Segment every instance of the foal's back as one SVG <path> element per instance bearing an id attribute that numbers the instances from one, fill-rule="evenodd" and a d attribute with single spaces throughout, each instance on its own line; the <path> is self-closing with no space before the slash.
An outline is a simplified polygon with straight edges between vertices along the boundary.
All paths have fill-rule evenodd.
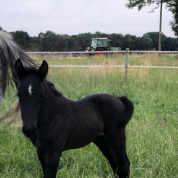
<path id="1" fill-rule="evenodd" d="M 118 120 L 120 116 L 121 116 L 125 109 L 124 105 L 123 104 L 119 98 L 110 95 L 104 94 L 94 94 L 96 95 L 91 95 L 77 101 L 73 101 L 67 100 L 66 101 L 68 104 L 68 110 L 71 114 L 66 118 L 69 120 L 70 126 L 68 137 L 66 141 L 66 145 L 67 145 L 66 149 L 73 148 L 83 147 L 91 142 L 97 137 L 100 135 L 105 135 L 105 130 L 104 129 L 111 126 L 111 124 L 113 125 L 117 125 Z"/>
<path id="2" fill-rule="evenodd" d="M 117 97 L 111 95 L 105 94 L 93 94 L 95 95 L 90 95 L 86 97 L 83 99 L 76 101 L 80 103 L 81 103 L 85 102 L 90 104 L 94 109 L 95 113 L 103 120 L 103 123 L 107 124 L 107 122 L 113 121 L 115 117 L 119 117 L 124 113 L 125 109 L 125 107 L 121 100 Z"/>

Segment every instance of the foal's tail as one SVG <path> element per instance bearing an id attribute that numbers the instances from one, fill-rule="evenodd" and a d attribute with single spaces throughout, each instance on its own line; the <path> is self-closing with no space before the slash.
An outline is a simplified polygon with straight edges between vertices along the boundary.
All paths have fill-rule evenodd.
<path id="1" fill-rule="evenodd" d="M 125 106 L 125 110 L 120 119 L 119 120 L 118 126 L 121 127 L 125 127 L 127 125 L 131 118 L 134 112 L 134 108 L 133 104 L 128 98 L 124 97 L 118 97 L 124 105 Z"/>

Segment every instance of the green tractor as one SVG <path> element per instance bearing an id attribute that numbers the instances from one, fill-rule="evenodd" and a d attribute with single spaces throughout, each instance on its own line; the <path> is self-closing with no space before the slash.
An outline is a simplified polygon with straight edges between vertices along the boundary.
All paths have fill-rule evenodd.
<path id="1" fill-rule="evenodd" d="M 111 41 L 113 41 L 107 38 L 92 38 L 91 41 L 91 47 L 87 47 L 86 50 L 87 51 L 119 51 L 122 49 L 119 47 L 111 47 Z"/>

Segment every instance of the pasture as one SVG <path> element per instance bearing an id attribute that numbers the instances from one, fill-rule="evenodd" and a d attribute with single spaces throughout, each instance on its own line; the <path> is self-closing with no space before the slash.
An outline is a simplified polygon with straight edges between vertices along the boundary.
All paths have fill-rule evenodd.
<path id="1" fill-rule="evenodd" d="M 178 178 L 178 93 L 178 69 L 161 69 L 139 68 L 129 68 L 127 81 L 124 80 L 125 68 L 74 68 L 49 68 L 49 79 L 55 84 L 56 88 L 63 92 L 65 96 L 73 100 L 77 100 L 94 93 L 105 93 L 117 96 L 126 96 L 134 103 L 135 111 L 132 119 L 127 126 L 126 130 L 127 134 L 127 151 L 131 164 L 131 178 Z M 21 124 L 18 120 L 6 129 L 0 131 L 0 178 L 30 178 L 43 176 L 42 171 L 35 148 L 32 144 L 21 132 Z M 107 161 L 98 149 L 93 143 L 83 148 L 64 152 L 60 161 L 57 177 L 68 178 L 114 178 L 112 171 Z M 72 58 L 70 56 L 66 58 L 45 57 L 33 56 L 36 61 L 40 63 L 44 59 L 51 65 L 69 64 L 98 65 L 125 65 L 125 55 L 119 55 L 119 56 L 95 58 L 78 57 Z M 178 55 L 163 55 L 160 59 L 157 54 L 138 55 L 134 54 L 129 56 L 129 65 L 143 65 L 178 66 Z M 13 104 L 17 98 L 15 87 L 9 86 L 7 91 L 5 100 L 0 111 L 1 114 L 8 110 Z"/>

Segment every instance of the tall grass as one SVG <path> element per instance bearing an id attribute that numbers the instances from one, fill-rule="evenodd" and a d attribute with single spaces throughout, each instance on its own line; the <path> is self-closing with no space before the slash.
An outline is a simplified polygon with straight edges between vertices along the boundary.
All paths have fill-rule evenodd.
<path id="1" fill-rule="evenodd" d="M 125 58 L 126 58 L 124 53 L 119 53 L 121 54 L 114 54 L 107 56 L 99 57 L 95 55 L 94 55 L 90 58 L 83 54 L 81 54 L 77 57 L 72 57 L 71 54 L 67 55 L 66 54 L 62 55 L 61 54 L 52 56 L 53 55 L 31 55 L 32 58 L 36 60 L 40 63 L 44 60 L 50 61 L 50 64 L 53 65 L 63 65 L 67 64 L 76 65 L 125 65 Z M 148 65 L 154 66 L 152 65 L 159 66 L 178 66 L 178 55 L 176 54 L 162 54 L 160 58 L 159 55 L 160 54 L 154 53 L 143 54 L 133 53 L 129 53 L 129 64 L 132 65 L 143 65 L 150 66 Z M 65 55 L 65 59 L 64 57 Z"/>
<path id="2" fill-rule="evenodd" d="M 124 68 L 57 68 L 59 69 L 50 68 L 49 73 L 49 79 L 54 82 L 55 86 L 65 94 L 69 98 L 73 100 L 81 99 L 87 95 L 95 93 L 106 93 L 118 96 L 126 96 L 133 101 L 135 109 L 134 115 L 132 119 L 129 123 L 126 130 L 127 136 L 127 150 L 131 165 L 131 178 L 178 178 L 178 96 L 177 98 L 178 87 L 177 78 L 178 74 L 178 70 L 174 69 L 145 69 L 129 68 L 128 80 L 124 82 Z M 23 136 L 18 121 L 6 129 L 0 132 L 0 177 L 5 178 L 25 177 L 29 178 L 36 177 L 43 177 L 41 167 L 37 157 L 36 150 L 29 140 Z M 113 174 L 108 162 L 93 143 L 83 148 L 64 152 L 60 161 L 57 177 L 68 178 L 114 178 Z M 16 90 L 9 87 L 4 103 L 0 112 L 1 114 L 11 106 L 16 99 Z M 149 60 L 149 56 L 145 56 L 142 62 L 151 64 Z M 176 65 L 176 59 L 171 59 L 169 65 Z M 103 62 L 109 61 L 110 62 L 114 61 L 105 58 L 100 60 Z M 53 64 L 54 60 L 48 59 L 49 64 Z M 73 59 L 69 59 L 68 64 L 73 63 Z M 135 58 L 135 65 L 140 60 Z M 89 59 L 77 59 L 85 61 Z M 159 61 L 166 59 L 157 59 Z"/>

